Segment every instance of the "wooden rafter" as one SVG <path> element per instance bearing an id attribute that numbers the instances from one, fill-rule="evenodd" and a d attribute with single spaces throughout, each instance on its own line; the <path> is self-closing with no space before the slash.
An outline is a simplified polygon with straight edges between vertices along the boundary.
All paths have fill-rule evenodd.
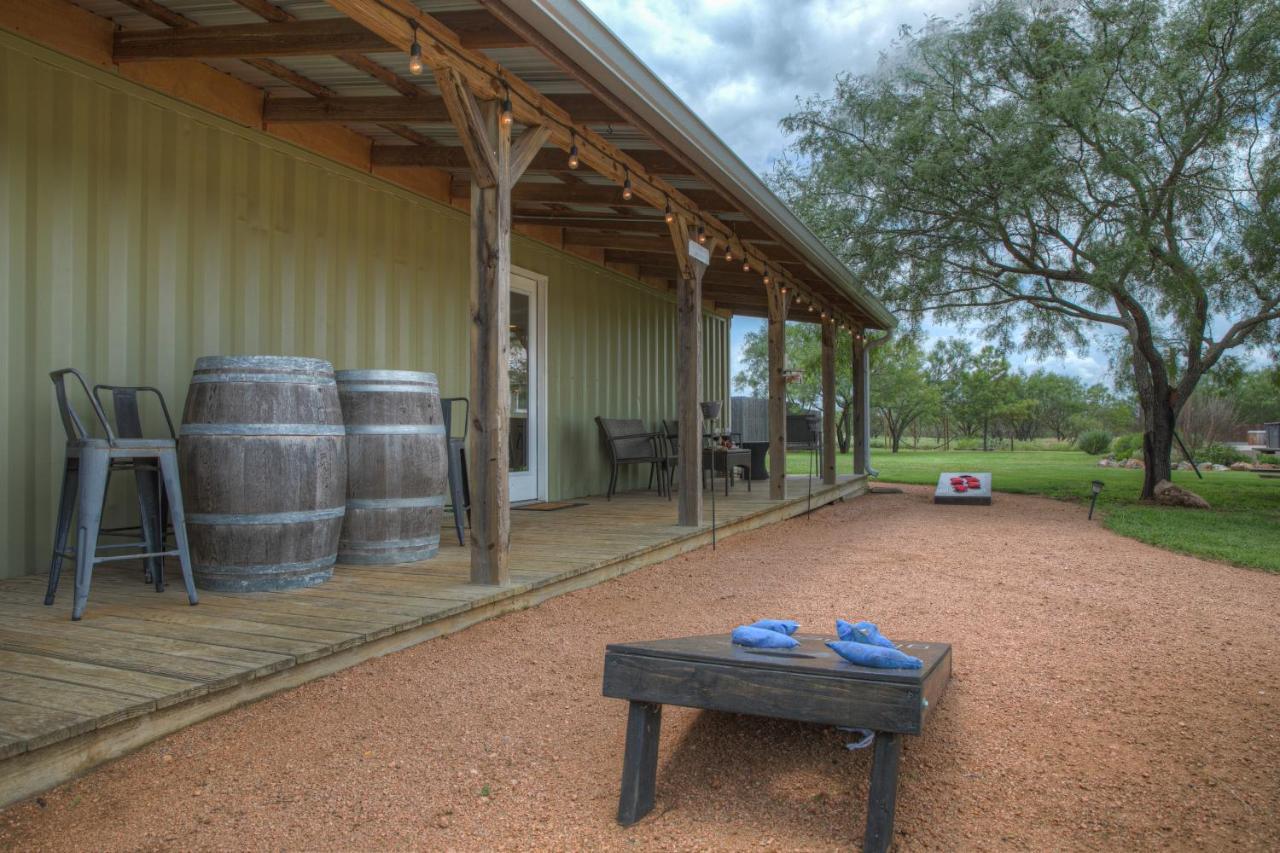
<path id="1" fill-rule="evenodd" d="M 465 153 L 459 148 L 451 146 L 437 146 L 430 148 L 400 145 L 375 145 L 372 151 L 372 159 L 375 164 L 398 166 L 427 166 L 441 168 L 466 168 Z M 631 150 L 630 154 L 651 172 L 672 177 L 688 177 L 692 176 L 675 158 L 663 151 Z M 567 167 L 565 154 L 558 150 L 549 148 L 540 152 L 529 168 L 538 171 L 547 171 L 565 174 L 573 174 Z M 764 237 L 764 233 L 757 228 L 752 233 Z"/>
<path id="2" fill-rule="evenodd" d="M 548 127 L 551 142 L 564 151 L 576 140 L 581 162 L 619 185 L 628 174 L 633 182 L 634 201 L 662 210 L 667 201 L 702 222 L 711 237 L 732 242 L 735 234 L 688 191 L 679 190 L 665 180 L 648 172 L 642 165 L 517 76 L 502 68 L 496 61 L 463 45 L 457 35 L 434 17 L 423 12 L 409 0 L 327 0 L 331 6 L 405 52 L 415 40 L 414 22 L 425 60 L 431 67 L 451 67 L 478 97 L 491 100 L 509 92 L 517 122 Z M 785 275 L 780 264 L 773 263 L 760 249 L 744 245 L 736 248 L 758 272 L 768 268 Z M 571 187 L 570 193 L 595 187 Z"/>
<path id="3" fill-rule="evenodd" d="M 175 30 L 123 30 L 115 33 L 113 59 L 117 64 L 134 61 L 185 59 L 246 58 L 336 54 L 348 52 L 383 52 L 394 50 L 385 41 L 354 22 L 343 18 L 213 27 L 189 26 Z"/>

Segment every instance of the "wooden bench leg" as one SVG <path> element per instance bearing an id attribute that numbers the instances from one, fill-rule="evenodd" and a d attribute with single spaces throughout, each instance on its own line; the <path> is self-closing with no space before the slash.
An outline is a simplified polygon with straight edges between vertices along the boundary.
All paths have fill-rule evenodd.
<path id="1" fill-rule="evenodd" d="M 637 822 L 653 809 L 654 800 L 662 705 L 631 700 L 629 706 L 620 798 L 617 819 L 619 825 L 628 826 Z"/>
<path id="2" fill-rule="evenodd" d="M 875 737 L 867 816 L 863 848 L 865 853 L 884 853 L 888 851 L 892 842 L 902 735 L 898 733 L 877 732 Z"/>

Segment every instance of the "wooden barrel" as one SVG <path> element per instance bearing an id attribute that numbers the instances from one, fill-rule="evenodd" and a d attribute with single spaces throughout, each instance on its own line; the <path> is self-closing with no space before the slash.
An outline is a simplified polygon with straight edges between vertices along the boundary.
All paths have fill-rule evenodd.
<path id="1" fill-rule="evenodd" d="M 275 590 L 316 585 L 331 577 L 345 508 L 346 472 L 345 432 L 331 363 L 317 359 L 267 356 L 210 356 L 197 359 L 185 406 L 178 455 L 195 582 L 202 588 L 225 591 Z"/>
<path id="2" fill-rule="evenodd" d="M 441 517 L 447 483 L 446 438 L 436 376 L 430 373 L 386 370 L 348 370 L 335 374 L 347 436 L 347 509 L 339 545 L 339 562 L 358 564 L 386 564 L 410 562 L 430 558 L 438 552 Z"/>

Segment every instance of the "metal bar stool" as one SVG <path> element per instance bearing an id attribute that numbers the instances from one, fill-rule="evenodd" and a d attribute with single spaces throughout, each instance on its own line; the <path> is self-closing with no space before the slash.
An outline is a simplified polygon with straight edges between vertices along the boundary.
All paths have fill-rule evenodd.
<path id="1" fill-rule="evenodd" d="M 162 475 L 155 460 L 118 458 L 112 460 L 108 470 L 107 490 L 109 494 L 111 473 L 117 471 L 133 471 L 142 524 L 115 528 L 101 528 L 100 535 L 118 536 L 130 533 L 137 533 L 145 538 L 158 535 L 146 529 L 148 524 L 157 524 L 159 542 L 166 543 L 168 534 L 172 528 L 162 497 L 163 493 Z M 151 386 L 119 386 L 99 384 L 93 387 L 93 394 L 102 405 L 102 392 L 111 392 L 111 413 L 114 418 L 116 435 L 120 438 L 133 439 L 145 438 L 141 421 L 139 393 L 153 394 L 163 415 L 170 441 L 177 441 L 172 419 L 162 392 Z M 157 593 L 164 590 L 163 561 L 159 556 L 146 559 L 144 578 L 147 583 L 155 583 Z"/>
<path id="2" fill-rule="evenodd" d="M 63 479 L 45 605 L 53 604 L 64 557 L 76 559 L 72 619 L 80 620 L 86 607 L 93 568 L 100 563 L 128 560 L 158 560 L 168 556 L 178 556 L 189 601 L 194 606 L 198 600 L 192 575 L 177 468 L 176 444 L 174 440 L 117 437 L 104 412 L 82 375 L 72 367 L 50 372 L 67 440 Z M 99 548 L 98 541 L 110 467 L 117 460 L 154 465 L 158 469 L 173 526 L 177 547 L 173 550 L 164 550 L 158 512 L 142 511 L 143 540 Z M 66 387 L 66 375 L 75 376 L 107 438 L 92 437 L 69 402 Z M 77 521 L 76 548 L 72 553 L 66 549 L 74 510 Z M 132 553 L 99 556 L 99 550 L 114 551 L 140 549 Z"/>
<path id="3" fill-rule="evenodd" d="M 464 397 L 441 399 L 443 418 L 447 440 L 449 489 L 455 528 L 460 547 L 465 545 L 463 529 L 463 518 L 465 513 L 468 525 L 470 504 L 469 484 L 465 454 L 466 439 L 469 423 L 469 399 Z M 453 410 L 455 403 L 463 408 L 461 421 L 462 427 L 460 436 L 455 436 L 453 432 Z"/>

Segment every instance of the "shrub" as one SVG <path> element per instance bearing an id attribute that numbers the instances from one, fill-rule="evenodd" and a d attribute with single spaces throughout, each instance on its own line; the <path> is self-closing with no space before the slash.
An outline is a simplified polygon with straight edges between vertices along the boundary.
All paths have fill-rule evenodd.
<path id="1" fill-rule="evenodd" d="M 1141 456 L 1143 445 L 1143 433 L 1130 433 L 1115 437 L 1111 447 L 1111 452 L 1117 459 L 1122 460 Z"/>
<path id="2" fill-rule="evenodd" d="M 1090 455 L 1100 455 L 1106 453 L 1112 442 L 1112 437 L 1108 432 L 1101 430 L 1092 430 L 1081 434 L 1076 441 L 1077 448 Z"/>
<path id="3" fill-rule="evenodd" d="M 1195 455 L 1197 463 L 1204 464 L 1230 465 L 1236 462 L 1246 462 L 1251 461 L 1250 457 L 1232 447 L 1220 444 L 1213 444 L 1199 450 Z"/>
<path id="4" fill-rule="evenodd" d="M 962 450 L 967 451 L 982 450 L 982 442 L 981 438 L 969 437 L 964 437 L 953 439 L 950 444 L 951 450 Z"/>

